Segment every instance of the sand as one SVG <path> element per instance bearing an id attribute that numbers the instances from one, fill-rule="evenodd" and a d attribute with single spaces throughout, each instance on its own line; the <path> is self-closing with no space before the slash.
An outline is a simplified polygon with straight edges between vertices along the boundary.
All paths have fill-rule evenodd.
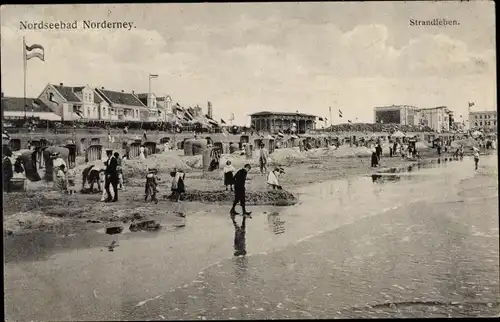
<path id="1" fill-rule="evenodd" d="M 229 206 L 233 198 L 233 193 L 224 191 L 222 168 L 226 160 L 231 160 L 236 169 L 240 169 L 246 163 L 250 163 L 252 168 L 248 175 L 247 190 L 247 204 L 252 205 L 290 205 L 298 202 L 293 189 L 318 182 L 356 176 L 373 174 L 385 168 L 406 167 L 416 161 L 403 160 L 399 157 L 388 158 L 388 148 L 384 148 L 384 154 L 379 168 L 370 168 L 370 160 L 371 150 L 365 147 L 357 147 L 341 146 L 338 150 L 333 147 L 316 149 L 300 152 L 298 148 L 277 150 L 270 156 L 269 169 L 278 165 L 284 167 L 285 173 L 280 178 L 280 183 L 286 191 L 271 191 L 266 182 L 266 174 L 260 174 L 257 152 L 249 159 L 238 153 L 221 156 L 221 168 L 211 172 L 201 170 L 201 156 L 182 156 L 182 151 L 170 151 L 149 157 L 145 160 L 127 160 L 123 165 L 125 184 L 124 190 L 119 191 L 119 203 L 100 203 L 100 194 L 79 194 L 69 196 L 49 189 L 47 184 L 43 182 L 30 183 L 28 193 L 12 193 L 4 195 L 4 217 L 8 225 L 3 229 L 16 233 L 33 229 L 48 231 L 47 226 L 63 226 L 74 231 L 79 231 L 93 224 L 102 225 L 119 221 L 130 221 L 139 215 L 144 215 L 147 219 L 152 217 L 173 218 L 179 210 L 190 212 L 206 211 L 210 204 L 220 204 Z M 144 188 L 146 171 L 150 166 L 159 169 L 160 183 L 158 197 L 170 194 L 171 178 L 168 173 L 175 168 L 184 170 L 186 174 L 186 197 L 184 202 L 180 203 L 171 202 L 162 198 L 158 204 L 144 202 Z M 435 149 L 423 148 L 421 152 L 423 158 L 438 158 Z M 81 175 L 77 174 L 76 180 L 77 190 L 81 188 Z M 87 165 L 78 163 L 77 170 L 83 170 Z M 23 218 L 29 224 L 20 225 L 18 219 Z M 56 218 L 53 222 L 46 216 Z M 96 161 L 99 166 L 102 161 Z"/>

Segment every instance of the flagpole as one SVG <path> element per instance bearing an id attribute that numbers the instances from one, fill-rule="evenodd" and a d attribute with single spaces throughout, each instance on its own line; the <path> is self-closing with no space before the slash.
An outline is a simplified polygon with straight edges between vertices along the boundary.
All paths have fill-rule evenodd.
<path id="1" fill-rule="evenodd" d="M 24 83 L 24 118 L 26 122 L 27 117 L 26 110 L 26 90 L 27 74 L 26 70 L 27 66 L 26 51 L 26 44 L 25 37 L 23 37 L 23 65 Z"/>
<path id="2" fill-rule="evenodd" d="M 330 132 L 332 132 L 332 118 L 331 109 L 331 105 L 329 108 L 329 113 L 330 127 Z"/>

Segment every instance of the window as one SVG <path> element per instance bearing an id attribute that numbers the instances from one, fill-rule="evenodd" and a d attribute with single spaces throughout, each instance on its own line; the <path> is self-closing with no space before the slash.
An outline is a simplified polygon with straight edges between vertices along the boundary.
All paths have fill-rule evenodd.
<path id="1" fill-rule="evenodd" d="M 480 115 L 479 118 L 482 119 L 482 115 Z"/>
<path id="2" fill-rule="evenodd" d="M 106 115 L 106 109 L 107 108 L 103 107 L 102 112 L 102 116 L 105 117 Z"/>
<path id="3" fill-rule="evenodd" d="M 479 116 L 475 115 L 475 119 L 478 119 L 478 117 Z"/>
<path id="4" fill-rule="evenodd" d="M 90 111 L 90 107 L 87 107 L 87 116 L 90 116 L 91 112 Z"/>
<path id="5" fill-rule="evenodd" d="M 483 124 L 482 121 L 479 122 L 480 126 L 484 125 Z"/>
<path id="6" fill-rule="evenodd" d="M 68 113 L 72 113 L 72 108 L 74 107 L 70 104 L 69 103 L 67 109 Z"/>
<path id="7" fill-rule="evenodd" d="M 476 122 L 474 123 L 476 127 L 478 126 L 478 122 Z"/>

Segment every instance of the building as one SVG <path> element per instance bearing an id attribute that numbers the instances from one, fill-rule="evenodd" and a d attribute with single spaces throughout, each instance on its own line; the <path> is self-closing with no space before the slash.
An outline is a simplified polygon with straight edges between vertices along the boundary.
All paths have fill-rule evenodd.
<path id="1" fill-rule="evenodd" d="M 390 124 L 411 125 L 416 126 L 419 122 L 418 111 L 419 111 L 417 107 L 408 105 L 392 105 L 390 106 L 383 106 L 374 108 L 374 118 L 376 123 Z"/>
<path id="2" fill-rule="evenodd" d="M 307 132 L 316 128 L 316 120 L 317 116 L 306 114 L 298 113 L 272 112 L 265 111 L 256 113 L 250 115 L 251 119 L 251 124 L 256 131 L 273 133 L 274 135 L 280 131 L 286 131 L 292 129 L 293 125 L 295 124 L 297 128 L 297 133 L 302 134 Z"/>
<path id="3" fill-rule="evenodd" d="M 194 116 L 197 117 L 201 117 L 203 116 L 203 112 L 201 107 L 198 104 L 195 108 L 194 106 Z"/>
<path id="4" fill-rule="evenodd" d="M 419 112 L 420 125 L 427 126 L 438 133 L 450 131 L 453 127 L 454 120 L 453 116 L 453 112 L 449 110 L 446 106 L 441 106 L 437 107 L 419 109 L 418 114 Z"/>
<path id="5" fill-rule="evenodd" d="M 146 105 L 142 103 L 140 99 L 136 96 L 134 92 L 130 93 L 127 93 L 123 91 L 116 91 L 108 90 L 103 87 L 95 89 L 96 93 L 109 105 L 108 113 L 103 114 L 101 120 L 110 121 L 148 121 L 150 113 Z"/>
<path id="6" fill-rule="evenodd" d="M 23 119 L 25 118 L 30 119 L 33 117 L 38 120 L 53 121 L 61 121 L 61 116 L 56 114 L 41 100 L 37 98 L 26 98 L 26 99 L 18 97 L 2 97 L 1 101 L 2 117 L 2 122 L 15 119 Z"/>
<path id="7" fill-rule="evenodd" d="M 158 104 L 156 95 L 153 93 L 139 93 L 141 94 L 137 94 L 137 96 L 142 103 L 147 106 L 147 107 L 149 111 L 148 121 L 155 122 L 163 121 L 166 116 L 164 115 L 165 110 Z"/>
<path id="8" fill-rule="evenodd" d="M 65 86 L 62 82 L 58 85 L 48 83 L 44 89 L 38 97 L 41 101 L 51 109 L 55 113 L 61 117 L 62 121 L 71 121 L 83 119 L 94 120 L 100 120 L 100 104 L 102 101 L 101 97 L 96 96 L 94 91 L 89 85 L 76 87 L 70 86 Z"/>
<path id="9" fill-rule="evenodd" d="M 479 111 L 469 112 L 469 123 L 470 129 L 479 130 L 485 132 L 497 132 L 497 113 L 496 109 L 491 111 Z"/>

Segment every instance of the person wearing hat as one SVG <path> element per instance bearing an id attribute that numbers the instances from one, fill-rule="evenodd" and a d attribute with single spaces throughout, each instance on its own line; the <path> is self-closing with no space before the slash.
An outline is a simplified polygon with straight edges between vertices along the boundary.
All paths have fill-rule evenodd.
<path id="1" fill-rule="evenodd" d="M 12 157 L 12 152 L 7 146 L 3 146 L 2 152 L 3 156 L 3 161 L 2 165 L 3 171 L 3 190 L 6 192 L 11 192 L 11 185 L 10 180 L 12 179 L 13 175 L 13 167 L 12 162 L 10 159 L 11 155 Z"/>
<path id="2" fill-rule="evenodd" d="M 148 173 L 146 177 L 145 192 L 145 197 L 144 201 L 147 202 L 148 197 L 157 204 L 158 202 L 158 198 L 157 200 L 156 194 L 158 191 L 158 181 L 160 181 L 160 179 L 157 175 L 158 171 L 154 168 L 152 169 L 148 169 Z"/>
<path id="3" fill-rule="evenodd" d="M 281 173 L 284 173 L 284 170 L 281 168 L 276 167 L 273 171 L 269 172 L 267 180 L 267 184 L 271 186 L 273 189 L 274 190 L 276 189 L 281 190 L 282 188 L 279 182 L 278 178 Z"/>
<path id="4" fill-rule="evenodd" d="M 117 167 L 118 169 L 118 161 L 113 155 L 113 150 L 106 150 L 106 154 L 108 159 L 105 163 L 106 167 L 105 171 L 106 179 L 105 184 L 105 188 L 107 196 L 106 202 L 118 202 L 118 183 L 119 179 L 118 172 Z M 111 193 L 110 189 L 110 185 L 112 185 L 113 193 Z"/>
<path id="5" fill-rule="evenodd" d="M 475 147 L 472 148 L 473 152 L 475 166 L 475 170 L 478 170 L 479 156 L 479 149 Z"/>
<path id="6" fill-rule="evenodd" d="M 265 148 L 265 144 L 263 143 L 260 144 L 259 157 L 259 162 L 261 174 L 265 174 L 267 171 L 267 164 L 269 153 L 267 149 Z"/>
<path id="7" fill-rule="evenodd" d="M 379 163 L 379 160 L 376 149 L 374 148 L 372 148 L 371 163 L 371 167 L 377 167 Z"/>

